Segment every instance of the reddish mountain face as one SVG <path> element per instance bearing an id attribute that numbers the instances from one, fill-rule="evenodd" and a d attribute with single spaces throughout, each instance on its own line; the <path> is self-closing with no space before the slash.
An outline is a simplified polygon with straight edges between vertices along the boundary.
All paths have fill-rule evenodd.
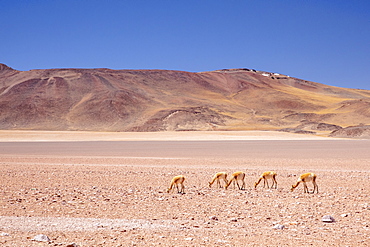
<path id="1" fill-rule="evenodd" d="M 284 75 L 246 69 L 233 69 L 196 73 L 161 70 L 121 70 L 99 69 L 57 69 L 18 71 L 0 63 L 0 129 L 56 130 L 126 131 L 175 131 L 198 130 L 266 130 L 293 129 L 299 126 L 315 126 L 304 123 L 322 123 L 346 127 L 351 125 L 370 124 L 370 91 L 333 87 L 289 77 Z"/>

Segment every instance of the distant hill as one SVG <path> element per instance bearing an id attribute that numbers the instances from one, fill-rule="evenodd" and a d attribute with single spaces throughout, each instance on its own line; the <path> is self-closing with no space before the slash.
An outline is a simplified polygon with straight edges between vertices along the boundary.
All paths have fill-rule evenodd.
<path id="1" fill-rule="evenodd" d="M 285 75 L 247 69 L 229 69 L 196 73 L 166 70 L 122 70 L 100 69 L 52 69 L 24 71 L 18 71 L 0 63 L 0 129 L 119 131 L 178 131 L 201 130 L 280 130 L 294 132 L 304 131 L 314 133 L 322 131 L 333 131 L 344 127 L 370 124 L 370 91 L 334 87 L 290 77 Z"/>

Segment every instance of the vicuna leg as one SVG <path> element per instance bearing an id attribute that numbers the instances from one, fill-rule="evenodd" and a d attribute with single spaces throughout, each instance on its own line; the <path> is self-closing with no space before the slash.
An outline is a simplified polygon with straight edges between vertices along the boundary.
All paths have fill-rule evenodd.
<path id="1" fill-rule="evenodd" d="M 304 189 L 304 193 L 309 193 L 309 191 L 307 185 L 305 181 L 303 181 Z"/>
<path id="2" fill-rule="evenodd" d="M 238 180 L 236 180 L 236 184 L 238 185 L 238 189 L 241 190 Z M 243 185 L 243 184 L 242 183 L 242 185 Z"/>
<path id="3" fill-rule="evenodd" d="M 277 189 L 277 183 L 276 178 L 277 177 L 273 176 L 273 183 L 272 187 L 273 186 L 275 182 L 275 189 Z"/>
<path id="4" fill-rule="evenodd" d="M 315 180 L 313 180 L 314 189 L 313 192 L 314 194 L 315 190 L 316 189 L 317 194 L 318 192 L 318 186 Z"/>
<path id="5" fill-rule="evenodd" d="M 264 179 L 264 189 L 265 187 L 265 183 L 266 183 L 268 190 L 269 188 L 268 180 L 265 178 Z"/>
<path id="6" fill-rule="evenodd" d="M 219 179 L 217 179 L 217 184 L 219 188 L 222 188 L 221 183 Z"/>

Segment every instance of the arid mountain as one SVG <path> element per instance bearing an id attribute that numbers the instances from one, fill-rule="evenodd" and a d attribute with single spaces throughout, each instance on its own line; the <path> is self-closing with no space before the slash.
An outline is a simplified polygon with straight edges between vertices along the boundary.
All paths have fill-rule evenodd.
<path id="1" fill-rule="evenodd" d="M 157 70 L 68 69 L 54 69 L 23 71 L 18 71 L 0 63 L 0 129 L 59 130 L 124 131 L 175 131 L 198 130 L 293 130 L 332 131 L 344 127 L 370 124 L 370 91 L 332 87 L 279 74 L 246 69 L 230 69 L 207 72 L 194 73 L 179 71 Z"/>

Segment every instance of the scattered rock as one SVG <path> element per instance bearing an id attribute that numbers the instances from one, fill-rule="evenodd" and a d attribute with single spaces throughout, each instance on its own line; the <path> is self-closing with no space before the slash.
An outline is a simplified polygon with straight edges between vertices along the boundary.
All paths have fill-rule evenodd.
<path id="1" fill-rule="evenodd" d="M 37 235 L 31 240 L 35 241 L 44 242 L 49 242 L 51 241 L 49 237 L 45 235 L 41 234 Z"/>
<path id="2" fill-rule="evenodd" d="M 189 237 L 184 239 L 187 241 L 192 241 L 194 239 L 190 237 Z"/>
<path id="3" fill-rule="evenodd" d="M 216 216 L 212 216 L 211 215 L 210 220 L 213 220 L 218 221 L 218 218 Z"/>
<path id="4" fill-rule="evenodd" d="M 273 226 L 273 229 L 276 229 L 281 230 L 285 228 L 285 226 L 280 224 L 275 224 L 277 225 Z"/>
<path id="5" fill-rule="evenodd" d="M 8 233 L 2 232 L 1 234 L 0 232 L 0 236 L 9 236 L 9 234 Z"/>
<path id="6" fill-rule="evenodd" d="M 326 215 L 322 217 L 322 222 L 328 223 L 332 223 L 336 221 L 335 220 L 332 216 L 328 215 Z"/>
<path id="7" fill-rule="evenodd" d="M 298 188 L 300 193 L 290 193 L 289 186 L 296 181 L 298 175 L 292 174 L 292 170 L 280 167 L 286 162 L 276 162 L 281 175 L 282 192 L 264 190 L 254 191 L 253 184 L 255 178 L 266 165 L 268 161 L 260 161 L 263 168 L 257 170 L 247 169 L 246 171 L 251 178 L 247 180 L 247 190 L 240 192 L 236 190 L 208 189 L 207 184 L 208 180 L 217 168 L 211 167 L 197 172 L 198 167 L 186 169 L 181 166 L 187 162 L 183 160 L 160 160 L 159 167 L 152 170 L 142 168 L 143 164 L 151 166 L 156 163 L 157 159 L 132 162 L 141 166 L 117 168 L 112 172 L 104 166 L 74 165 L 66 166 L 66 171 L 53 165 L 49 168 L 42 164 L 41 168 L 28 170 L 14 169 L 3 169 L 1 173 L 11 175 L 3 189 L 3 199 L 1 207 L 4 216 L 0 216 L 0 246 L 22 246 L 26 245 L 45 246 L 73 246 L 72 241 L 81 246 L 92 246 L 101 245 L 104 240 L 106 246 L 141 246 L 155 244 L 168 245 L 175 242 L 173 238 L 178 238 L 176 246 L 204 245 L 213 246 L 219 245 L 244 246 L 246 239 L 256 245 L 274 246 L 306 241 L 309 245 L 316 246 L 330 240 L 332 245 L 340 245 L 343 241 L 343 232 L 347 236 L 345 240 L 347 245 L 355 246 L 367 244 L 361 242 L 370 230 L 370 224 L 366 219 L 370 203 L 367 196 L 369 175 L 366 171 L 366 156 L 360 155 L 355 163 L 357 169 L 344 169 L 335 170 L 338 160 L 330 158 L 327 163 L 320 158 L 311 162 L 318 167 L 325 164 L 325 169 L 319 170 L 323 189 L 315 198 L 303 193 L 302 183 Z M 173 175 L 175 168 L 163 168 L 161 162 L 177 165 L 182 169 L 178 171 L 190 177 L 186 184 L 188 194 L 184 196 L 175 195 L 177 200 L 171 200 L 171 195 L 150 191 L 147 186 L 134 183 L 142 176 L 147 176 L 149 184 L 159 191 L 163 191 L 168 185 L 167 172 Z M 74 164 L 97 164 L 102 163 L 111 165 L 123 162 L 118 159 L 90 158 L 63 159 L 59 163 Z M 50 177 L 49 183 L 39 180 L 26 180 L 33 171 L 41 171 L 40 176 Z M 52 158 L 35 159 L 29 158 L 25 162 L 35 163 L 48 162 L 55 164 L 60 164 Z M 50 236 L 51 242 L 31 241 L 39 233 Z M 337 219 L 335 223 L 325 223 L 321 220 L 324 215 L 330 215 Z M 324 186 L 334 174 L 338 179 L 333 186 Z M 100 192 L 91 190 L 90 184 L 103 184 Z M 21 211 L 20 204 L 12 204 L 17 199 L 22 199 L 21 204 L 27 206 L 27 211 Z M 220 161 L 220 167 L 235 163 L 234 158 L 226 161 Z M 338 163 L 346 164 L 356 153 Z M 3 157 L 1 162 L 14 162 L 14 157 L 7 160 Z M 160 196 L 168 199 L 165 203 L 157 201 Z M 62 200 L 74 202 L 62 207 Z M 352 146 L 354 142 L 361 143 L 364 141 L 344 141 Z M 228 240 L 228 243 L 217 243 L 218 239 Z M 288 164 L 293 168 L 296 156 Z M 58 198 L 59 205 L 52 203 L 53 198 Z M 199 189 L 207 195 L 197 195 Z M 34 186 L 41 189 L 31 190 L 29 186 Z M 133 189 L 131 195 L 126 194 L 129 189 Z M 367 150 L 366 144 L 359 151 Z M 237 168 L 243 161 L 237 160 Z M 110 202 L 105 202 L 104 198 L 111 198 Z M 19 181 L 28 182 L 19 186 Z M 10 237 L 2 236 L 9 232 Z M 301 174 L 294 169 L 295 174 Z M 156 172 L 158 177 L 152 176 Z M 14 187 L 10 186 L 14 180 Z M 19 213 L 19 217 L 12 216 Z M 189 202 L 190 197 L 194 198 Z M 68 179 L 64 181 L 58 179 Z"/>
<path id="8" fill-rule="evenodd" d="M 69 244 L 65 247 L 77 247 L 79 246 L 75 243 L 70 243 L 72 244 Z"/>

